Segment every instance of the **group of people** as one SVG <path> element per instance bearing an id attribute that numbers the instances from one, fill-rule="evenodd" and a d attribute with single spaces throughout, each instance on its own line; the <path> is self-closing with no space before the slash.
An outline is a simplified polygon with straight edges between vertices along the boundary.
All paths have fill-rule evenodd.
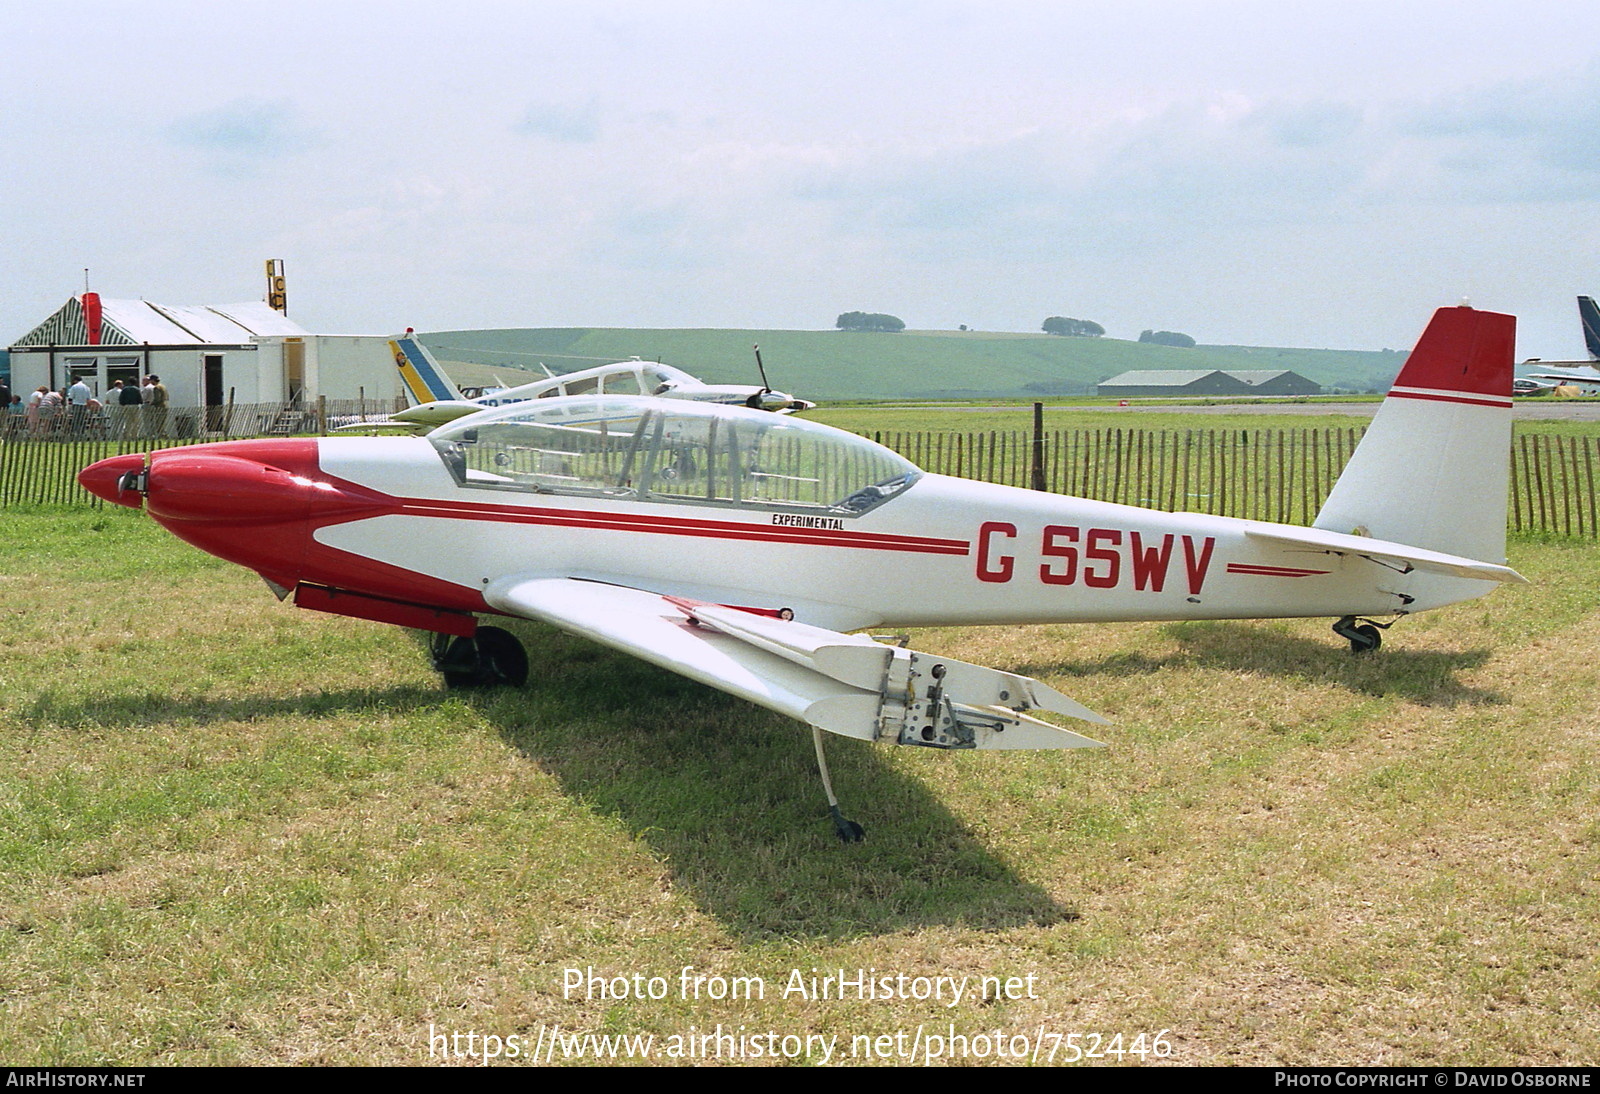
<path id="1" fill-rule="evenodd" d="M 62 433 L 77 435 L 88 433 L 159 437 L 165 433 L 169 393 L 157 375 L 149 374 L 137 385 L 115 380 L 102 401 L 82 378 L 57 391 L 43 384 L 25 398 L 0 382 L 0 404 L 6 408 L 5 433 L 33 436 Z"/>

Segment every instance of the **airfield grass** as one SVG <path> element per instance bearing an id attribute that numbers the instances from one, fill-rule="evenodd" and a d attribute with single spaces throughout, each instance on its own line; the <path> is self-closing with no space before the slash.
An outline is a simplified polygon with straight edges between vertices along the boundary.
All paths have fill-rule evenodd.
<path id="1" fill-rule="evenodd" d="M 1241 429 L 1365 428 L 1371 421 L 1370 417 L 1331 414 L 1310 416 L 1262 412 L 1214 413 L 1171 411 L 1140 414 L 1139 409 L 1071 402 L 1064 404 L 1045 403 L 1044 412 L 1045 430 L 1122 428 L 1158 431 Z M 824 406 L 805 412 L 806 418 L 865 435 L 896 430 L 938 432 L 1032 431 L 1033 418 L 1032 403 L 1017 403 L 1008 405 L 880 405 Z"/>
<path id="2" fill-rule="evenodd" d="M 1067 400 L 1044 402 L 1045 430 L 1116 429 L 1155 431 L 1212 430 L 1285 430 L 1366 428 L 1372 421 L 1371 415 L 1274 413 L 1270 404 L 1232 412 L 1170 410 L 1187 405 L 1230 406 L 1237 404 L 1199 400 L 1162 402 L 1163 411 L 1142 413 L 1143 404 L 1120 409 L 1108 400 Z M 880 404 L 825 405 L 804 413 L 806 418 L 869 436 L 875 431 L 984 432 L 993 430 L 1031 431 L 1033 419 L 1032 402 L 969 404 Z M 1600 437 L 1600 421 L 1526 420 L 1513 423 L 1514 432 L 1569 437 Z M 1336 401 L 1379 403 L 1377 396 L 1370 399 L 1350 397 Z M 1293 400 L 1296 404 L 1317 400 Z"/>
<path id="3" fill-rule="evenodd" d="M 13 1065 L 430 1063 L 430 1032 L 524 1037 L 531 1052 L 539 1028 L 655 1036 L 658 1063 L 671 1035 L 715 1029 L 840 1037 L 834 1058 L 852 1062 L 852 1036 L 897 1033 L 1104 1034 L 1099 1050 L 1161 1042 L 1176 1063 L 1578 1064 L 1600 1057 L 1600 976 L 1593 936 L 1600 914 L 1599 551 L 1557 542 L 1514 542 L 1511 561 L 1536 583 L 1400 623 L 1377 655 L 1357 658 L 1318 621 L 924 630 L 915 645 L 1041 677 L 1111 718 L 1105 750 L 1038 754 L 944 754 L 830 741 L 836 788 L 868 840 L 843 847 L 826 821 L 807 734 L 793 723 L 628 658 L 533 625 L 511 625 L 529 644 L 535 671 L 526 689 L 445 693 L 408 632 L 282 606 L 252 575 L 181 544 L 137 512 L 9 510 L 0 526 L 0 962 L 0 1060 Z M 1034 978 L 1034 998 L 927 1002 L 783 997 L 792 970 Z M 564 995 L 564 969 L 664 977 L 671 989 L 659 1002 Z M 765 999 L 682 999 L 682 970 L 765 979 Z"/>

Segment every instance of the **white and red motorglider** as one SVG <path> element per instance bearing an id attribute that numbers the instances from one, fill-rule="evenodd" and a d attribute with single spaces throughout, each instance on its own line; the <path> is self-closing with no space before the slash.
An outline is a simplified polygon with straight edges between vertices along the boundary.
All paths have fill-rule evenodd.
<path id="1" fill-rule="evenodd" d="M 821 751 L 822 731 L 886 743 L 962 749 L 1086 747 L 1099 743 L 1029 715 L 1037 709 L 1092 723 L 1106 720 L 1040 681 L 876 641 L 857 632 L 881 627 L 1327 616 L 1357 652 L 1377 648 L 1379 620 L 1475 598 L 1520 575 L 1503 565 L 1515 319 L 1462 306 L 1437 312 L 1311 528 L 1117 505 L 929 474 L 872 441 L 815 423 L 737 407 L 623 396 L 549 398 L 472 415 L 418 438 L 324 438 L 226 442 L 104 459 L 79 473 L 82 486 L 104 499 L 146 511 L 181 539 L 257 572 L 298 606 L 434 632 L 433 661 L 451 687 L 524 683 L 528 659 L 518 639 L 477 619 L 486 613 L 538 620 L 618 649 L 811 725 L 830 807 L 841 838 L 860 838 L 861 827 L 841 817 Z"/>

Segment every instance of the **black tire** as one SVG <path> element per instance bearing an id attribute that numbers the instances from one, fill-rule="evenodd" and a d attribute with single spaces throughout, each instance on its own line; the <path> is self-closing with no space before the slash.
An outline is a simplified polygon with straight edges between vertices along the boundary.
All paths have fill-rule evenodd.
<path id="1" fill-rule="evenodd" d="M 444 672 L 442 676 L 447 690 L 455 690 L 470 689 L 482 686 L 479 682 L 477 675 L 472 673 Z"/>
<path id="2" fill-rule="evenodd" d="M 434 669 L 440 672 L 447 688 L 452 690 L 475 687 L 477 675 L 474 669 L 477 660 L 476 647 L 473 639 L 436 633 L 430 639 L 430 653 Z"/>
<path id="3" fill-rule="evenodd" d="M 487 626 L 478 628 L 474 639 L 458 638 L 449 643 L 442 656 L 435 654 L 436 666 L 442 661 L 451 667 L 440 669 L 447 689 L 472 689 L 502 686 L 521 687 L 525 685 L 529 674 L 529 662 L 523 645 L 516 637 L 501 628 Z"/>
<path id="4" fill-rule="evenodd" d="M 1374 652 L 1380 648 L 1382 641 L 1381 633 L 1374 625 L 1365 624 L 1354 628 L 1350 640 L 1352 652 L 1356 654 Z"/>
<path id="5" fill-rule="evenodd" d="M 479 627 L 476 635 L 483 686 L 498 686 L 521 687 L 526 684 L 529 673 L 529 664 L 525 648 L 517 638 L 500 627 Z"/>

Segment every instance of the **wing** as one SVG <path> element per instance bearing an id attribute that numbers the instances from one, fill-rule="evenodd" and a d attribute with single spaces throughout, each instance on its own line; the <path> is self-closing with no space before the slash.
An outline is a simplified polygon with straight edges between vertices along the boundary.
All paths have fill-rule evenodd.
<path id="1" fill-rule="evenodd" d="M 1528 584 L 1527 579 L 1509 567 L 1371 538 L 1311 528 L 1296 528 L 1252 522 L 1245 530 L 1246 536 L 1293 549 L 1361 557 L 1408 572 L 1415 570 L 1469 579 Z"/>
<path id="2" fill-rule="evenodd" d="M 1040 681 L 739 608 L 689 601 L 616 585 L 566 578 L 512 576 L 495 581 L 483 591 L 487 603 L 501 611 L 547 623 L 595 641 L 824 730 L 860 739 L 935 747 L 1004 749 L 1098 747 L 1101 743 L 1023 713 L 1036 708 L 1099 724 L 1105 720 Z"/>
<path id="3" fill-rule="evenodd" d="M 468 400 L 436 400 L 404 409 L 391 415 L 391 420 L 414 426 L 417 433 L 423 433 L 464 416 L 481 412 L 487 408 L 482 404 Z"/>
<path id="4" fill-rule="evenodd" d="M 438 427 L 470 414 L 479 413 L 489 408 L 476 402 L 461 400 L 437 400 L 409 407 L 373 420 L 350 423 L 336 427 L 333 432 L 379 432 L 423 435 Z"/>

